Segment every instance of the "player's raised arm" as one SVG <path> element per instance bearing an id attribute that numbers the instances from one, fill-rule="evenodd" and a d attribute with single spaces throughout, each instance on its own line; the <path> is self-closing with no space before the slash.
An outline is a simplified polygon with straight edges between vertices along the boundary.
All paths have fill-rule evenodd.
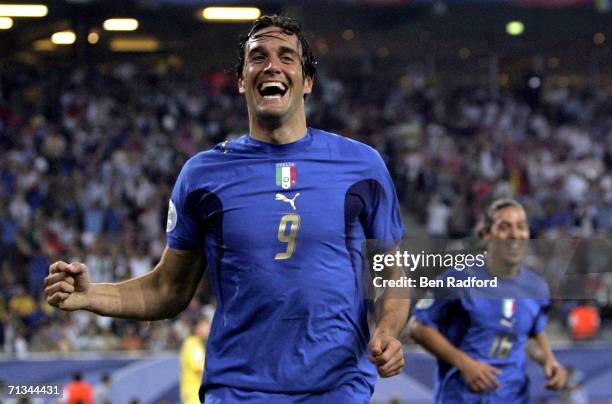
<path id="1" fill-rule="evenodd" d="M 559 390 L 565 387 L 567 380 L 567 371 L 557 360 L 550 347 L 550 343 L 546 332 L 540 332 L 531 339 L 526 349 L 530 358 L 542 366 L 547 379 L 546 388 L 553 390 Z"/>
<path id="2" fill-rule="evenodd" d="M 204 271 L 201 252 L 197 250 L 185 251 L 165 248 L 160 261 L 152 271 L 140 277 L 117 283 L 90 283 L 87 266 L 77 262 L 69 264 L 61 261 L 53 263 L 50 267 L 49 274 L 45 279 L 45 291 L 48 303 L 61 309 L 69 311 L 84 309 L 100 315 L 141 320 L 156 320 L 174 317 L 186 307 L 193 296 Z"/>
<path id="3" fill-rule="evenodd" d="M 460 371 L 466 382 L 473 391 L 478 392 L 484 392 L 494 390 L 501 386 L 496 376 L 501 372 L 498 368 L 492 366 L 478 361 L 474 359 L 454 346 L 444 335 L 434 328 L 419 322 L 415 317 L 411 317 L 409 324 L 409 332 L 411 337 L 420 345 L 434 355 L 455 367 Z"/>

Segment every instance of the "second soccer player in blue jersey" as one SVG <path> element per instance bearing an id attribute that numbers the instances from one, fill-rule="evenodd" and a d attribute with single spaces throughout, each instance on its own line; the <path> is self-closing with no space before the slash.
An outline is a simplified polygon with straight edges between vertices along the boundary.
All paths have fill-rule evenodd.
<path id="1" fill-rule="evenodd" d="M 529 229 L 525 212 L 519 203 L 511 199 L 497 200 L 488 208 L 479 233 L 485 240 L 487 247 L 486 267 L 461 271 L 451 270 L 445 275 L 461 279 L 476 275 L 481 280 L 491 280 L 497 277 L 497 287 L 475 288 L 435 289 L 432 298 L 419 301 L 410 324 L 410 333 L 414 340 L 438 357 L 438 367 L 435 402 L 442 403 L 529 403 L 529 382 L 525 372 L 527 352 L 543 366 L 547 379 L 547 388 L 562 389 L 566 380 L 566 371 L 557 361 L 551 349 L 545 330 L 548 319 L 549 297 L 548 287 L 543 278 L 521 265 L 529 235 Z M 533 339 L 534 344 L 528 348 L 528 340 Z"/>

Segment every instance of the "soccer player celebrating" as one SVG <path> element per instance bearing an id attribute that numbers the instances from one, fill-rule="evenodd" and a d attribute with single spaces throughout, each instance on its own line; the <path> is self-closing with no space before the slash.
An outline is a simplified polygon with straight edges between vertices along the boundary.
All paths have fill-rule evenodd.
<path id="1" fill-rule="evenodd" d="M 487 247 L 486 267 L 467 269 L 461 272 L 454 270 L 449 271 L 454 277 L 476 275 L 484 279 L 498 278 L 498 288 L 437 290 L 433 299 L 423 299 L 417 304 L 409 326 L 410 334 L 414 340 L 438 358 L 438 367 L 435 399 L 437 403 L 529 403 L 528 380 L 525 372 L 526 352 L 542 365 L 546 376 L 548 388 L 558 390 L 565 385 L 567 375 L 565 370 L 557 361 L 551 349 L 545 330 L 548 318 L 549 296 L 548 287 L 544 280 L 521 265 L 530 233 L 525 210 L 516 200 L 502 199 L 494 202 L 487 209 L 480 227 L 479 236 L 483 238 Z M 534 340 L 533 346 L 527 346 L 529 338 Z"/>
<path id="2" fill-rule="evenodd" d="M 398 336 L 406 321 L 408 306 L 405 300 L 386 298 L 376 316 L 376 326 L 370 338 L 367 319 L 367 306 L 361 276 L 361 243 L 366 239 L 386 240 L 389 249 L 398 244 L 404 233 L 396 194 L 384 163 L 376 151 L 361 143 L 306 126 L 304 101 L 314 86 L 315 64 L 309 46 L 296 20 L 279 16 L 263 16 L 239 43 L 238 88 L 247 100 L 250 133 L 192 157 L 181 170 L 170 199 L 167 228 L 167 246 L 156 269 L 142 277 L 115 284 L 90 283 L 86 266 L 80 263 L 54 262 L 45 283 L 49 303 L 66 310 L 86 309 L 102 315 L 147 320 L 174 317 L 189 304 L 206 265 L 218 303 L 206 348 L 206 360 L 200 396 L 207 403 L 250 402 L 369 402 L 377 372 L 384 378 L 400 373 L 404 360 Z"/>

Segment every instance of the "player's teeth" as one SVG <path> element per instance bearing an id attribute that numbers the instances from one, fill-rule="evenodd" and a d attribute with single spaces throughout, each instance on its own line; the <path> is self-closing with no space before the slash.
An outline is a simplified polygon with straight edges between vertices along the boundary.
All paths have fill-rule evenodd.
<path id="1" fill-rule="evenodd" d="M 267 82 L 262 84 L 261 89 L 264 89 L 270 87 L 278 87 L 282 89 L 283 90 L 285 90 L 285 86 L 282 83 L 278 82 Z"/>

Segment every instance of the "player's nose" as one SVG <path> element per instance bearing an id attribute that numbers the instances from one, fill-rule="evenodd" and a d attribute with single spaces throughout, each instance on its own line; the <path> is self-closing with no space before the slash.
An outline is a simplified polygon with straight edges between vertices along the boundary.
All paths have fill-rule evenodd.
<path id="1" fill-rule="evenodd" d="M 522 229 L 516 226 L 511 226 L 508 233 L 508 238 L 511 239 L 525 239 L 525 231 Z"/>
<path id="2" fill-rule="evenodd" d="M 271 74 L 280 73 L 280 61 L 277 57 L 273 56 L 269 58 L 268 57 L 268 62 L 266 66 L 264 68 L 264 72 Z"/>

